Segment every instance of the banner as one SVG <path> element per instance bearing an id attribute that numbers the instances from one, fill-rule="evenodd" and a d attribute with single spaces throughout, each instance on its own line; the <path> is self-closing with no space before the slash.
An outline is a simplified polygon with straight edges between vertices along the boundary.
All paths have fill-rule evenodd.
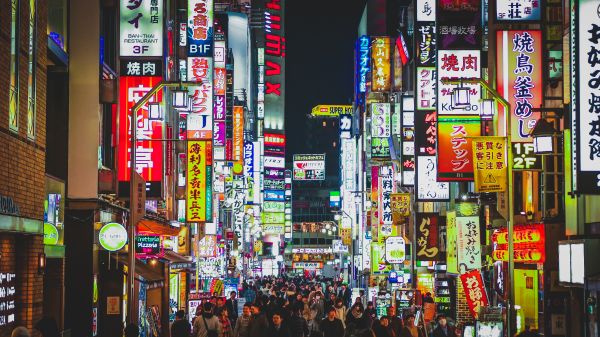
<path id="1" fill-rule="evenodd" d="M 187 175 L 186 179 L 187 189 L 187 211 L 186 222 L 205 222 L 207 217 L 206 210 L 206 189 L 207 183 L 206 178 L 206 172 L 207 168 L 206 163 L 207 141 L 193 141 L 189 140 L 187 150 Z"/>
<path id="2" fill-rule="evenodd" d="M 438 143 L 437 155 L 438 171 L 438 181 L 469 181 L 473 179 L 473 169 L 472 142 L 472 137 L 476 136 L 480 136 L 481 127 L 479 117 L 471 116 L 439 116 L 437 125 Z"/>
<path id="3" fill-rule="evenodd" d="M 437 18 L 438 40 L 438 45 L 440 49 L 473 49 L 480 50 L 482 47 L 482 14 L 481 12 L 482 0 L 463 0 L 457 1 L 437 0 L 438 4 L 436 10 Z"/>
<path id="4" fill-rule="evenodd" d="M 530 134 L 542 113 L 531 111 L 541 106 L 543 102 L 543 78 L 542 67 L 543 61 L 542 34 L 541 30 L 529 30 L 525 31 L 513 30 L 508 31 L 497 31 L 497 55 L 496 59 L 498 71 L 497 82 L 497 91 L 510 103 L 511 133 L 511 142 L 532 142 L 533 139 Z M 501 105 L 498 116 L 498 134 L 505 134 L 504 126 L 505 112 Z"/>
<path id="5" fill-rule="evenodd" d="M 484 283 L 479 269 L 475 269 L 461 275 L 460 277 L 464 290 L 468 306 L 471 313 L 474 318 L 477 320 L 480 309 L 488 305 L 488 301 Z"/>
<path id="6" fill-rule="evenodd" d="M 373 37 L 371 45 L 372 71 L 372 79 L 371 90 L 375 92 L 386 92 L 390 91 L 391 81 L 390 69 L 391 51 L 391 42 L 390 37 Z"/>
<path id="7" fill-rule="evenodd" d="M 474 137 L 472 140 L 472 145 L 474 169 L 475 192 L 502 192 L 506 191 L 507 179 L 506 150 L 506 137 L 484 136 L 486 137 Z"/>
<path id="8" fill-rule="evenodd" d="M 446 216 L 446 265 L 447 267 L 446 272 L 450 274 L 458 274 L 457 244 L 457 240 L 456 213 L 455 211 L 447 211 Z"/>
<path id="9" fill-rule="evenodd" d="M 457 213 L 456 219 L 457 237 L 456 244 L 458 268 L 459 273 L 463 273 L 469 270 L 481 268 L 481 253 L 480 230 L 479 216 L 458 216 Z"/>
<path id="10" fill-rule="evenodd" d="M 417 252 L 416 255 L 418 261 L 434 261 L 439 260 L 438 235 L 438 213 L 417 213 L 416 220 L 416 231 L 417 243 L 416 248 Z"/>

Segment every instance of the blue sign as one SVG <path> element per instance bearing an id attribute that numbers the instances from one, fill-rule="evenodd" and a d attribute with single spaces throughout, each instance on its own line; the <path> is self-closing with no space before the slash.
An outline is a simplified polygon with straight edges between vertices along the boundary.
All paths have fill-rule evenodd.
<path id="1" fill-rule="evenodd" d="M 246 141 L 244 144 L 244 175 L 248 177 L 252 177 L 254 170 L 254 145 L 251 141 Z"/>
<path id="2" fill-rule="evenodd" d="M 285 191 L 283 190 L 264 190 L 264 200 L 267 201 L 285 201 Z"/>
<path id="3" fill-rule="evenodd" d="M 357 74 L 357 81 L 358 85 L 357 92 L 362 93 L 366 92 L 367 79 L 367 75 L 369 71 L 370 67 L 370 39 L 367 35 L 363 35 L 358 39 L 357 46 L 357 63 L 356 68 Z"/>

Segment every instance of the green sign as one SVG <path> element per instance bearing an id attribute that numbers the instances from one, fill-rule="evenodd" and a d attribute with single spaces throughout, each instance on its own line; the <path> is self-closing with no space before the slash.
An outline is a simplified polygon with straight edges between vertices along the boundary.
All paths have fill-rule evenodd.
<path id="1" fill-rule="evenodd" d="M 101 228 L 98 235 L 98 239 L 101 246 L 105 249 L 109 251 L 115 251 L 119 250 L 124 247 L 127 241 L 127 232 L 125 228 L 120 224 L 116 223 L 108 223 Z"/>
<path id="2" fill-rule="evenodd" d="M 285 203 L 283 202 L 268 201 L 264 201 L 263 206 L 263 211 L 266 212 L 284 212 L 285 210 Z"/>
<path id="3" fill-rule="evenodd" d="M 389 138 L 372 137 L 371 140 L 371 154 L 372 158 L 388 158 L 390 157 L 390 153 Z"/>
<path id="4" fill-rule="evenodd" d="M 52 224 L 50 223 L 44 223 L 44 237 L 43 241 L 44 245 L 55 245 L 58 243 L 59 235 L 57 228 Z"/>
<path id="5" fill-rule="evenodd" d="M 285 222 L 285 214 L 283 213 L 269 212 L 263 212 L 262 215 L 262 220 L 263 224 L 284 224 Z"/>

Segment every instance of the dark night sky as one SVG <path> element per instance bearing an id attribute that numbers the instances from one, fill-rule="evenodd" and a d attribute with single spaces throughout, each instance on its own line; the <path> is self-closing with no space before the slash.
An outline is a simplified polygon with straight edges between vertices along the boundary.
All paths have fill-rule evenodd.
<path id="1" fill-rule="evenodd" d="M 306 125 L 305 120 L 312 107 L 319 104 L 350 104 L 353 93 L 353 71 L 354 43 L 357 37 L 358 25 L 366 0 L 287 0 L 286 5 L 286 106 L 286 117 L 287 153 L 307 153 L 304 137 Z M 323 152 L 317 149 L 312 151 Z"/>

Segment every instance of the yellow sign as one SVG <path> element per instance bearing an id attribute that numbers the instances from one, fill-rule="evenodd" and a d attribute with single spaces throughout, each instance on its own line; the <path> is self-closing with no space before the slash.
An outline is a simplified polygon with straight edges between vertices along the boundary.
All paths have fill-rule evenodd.
<path id="1" fill-rule="evenodd" d="M 502 192 L 506 190 L 507 180 L 506 141 L 506 137 L 498 137 L 487 136 L 483 137 L 473 137 L 472 139 L 474 170 L 475 192 Z"/>
<path id="2" fill-rule="evenodd" d="M 257 253 L 262 252 L 263 246 L 262 241 L 255 241 L 254 244 L 254 252 Z"/>
<path id="3" fill-rule="evenodd" d="M 207 151 L 206 141 L 195 141 L 189 140 L 187 150 L 187 208 L 187 222 L 202 222 L 206 221 L 206 163 L 206 157 Z"/>
<path id="4" fill-rule="evenodd" d="M 350 246 L 352 243 L 352 229 L 350 228 L 341 228 L 340 226 L 339 231 L 339 233 L 342 240 L 342 243 L 347 246 Z"/>
<path id="5" fill-rule="evenodd" d="M 391 42 L 390 37 L 374 37 L 372 41 L 372 91 L 377 92 L 386 92 L 390 90 L 391 82 L 390 70 L 391 50 Z"/>
<path id="6" fill-rule="evenodd" d="M 314 117 L 318 116 L 319 117 L 337 117 L 341 114 L 352 114 L 353 110 L 352 105 L 318 105 L 313 108 L 311 114 Z"/>
<path id="7" fill-rule="evenodd" d="M 392 215 L 394 219 L 394 223 L 400 219 L 398 218 L 404 217 L 408 217 L 410 214 L 410 193 L 391 193 L 391 201 Z"/>

